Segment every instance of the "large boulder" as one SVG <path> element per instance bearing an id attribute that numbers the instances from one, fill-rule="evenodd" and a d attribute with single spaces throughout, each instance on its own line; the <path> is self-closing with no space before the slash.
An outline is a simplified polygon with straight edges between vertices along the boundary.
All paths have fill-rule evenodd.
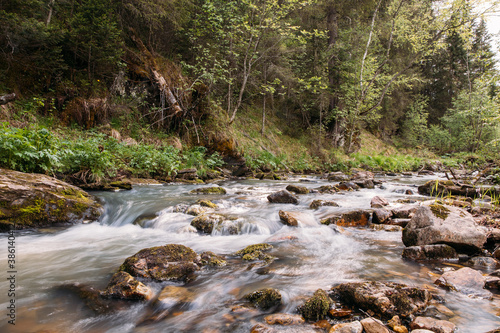
<path id="1" fill-rule="evenodd" d="M 445 288 L 456 291 L 463 294 L 477 297 L 486 298 L 491 298 L 491 294 L 488 290 L 483 289 L 485 285 L 485 278 L 480 272 L 470 268 L 465 267 L 455 271 L 446 272 L 438 279 L 434 283 Z"/>
<path id="2" fill-rule="evenodd" d="M 127 258 L 120 267 L 120 271 L 126 272 L 135 277 L 151 279 L 157 281 L 166 281 L 170 280 L 177 281 L 187 281 L 192 280 L 195 272 L 200 269 L 201 264 L 200 257 L 191 249 L 183 245 L 175 244 L 168 244 L 166 245 L 144 249 L 132 256 Z"/>
<path id="3" fill-rule="evenodd" d="M 335 294 L 339 295 L 342 301 L 367 311 L 372 311 L 380 315 L 385 318 L 391 318 L 396 315 L 403 317 L 408 317 L 426 308 L 431 298 L 431 294 L 426 290 L 397 283 L 372 281 L 374 282 L 362 282 L 344 283 L 331 289 Z"/>
<path id="4" fill-rule="evenodd" d="M 296 196 L 286 190 L 282 190 L 271 194 L 267 197 L 268 201 L 272 203 L 285 203 L 298 204 L 298 200 Z"/>
<path id="5" fill-rule="evenodd" d="M 454 248 L 461 253 L 474 253 L 480 251 L 483 245 L 486 241 L 486 234 L 485 230 L 477 225 L 472 216 L 467 212 L 459 208 L 437 204 L 419 207 L 412 218 L 403 231 L 402 239 L 405 246 L 410 246 L 440 244 L 447 244 Z"/>
<path id="6" fill-rule="evenodd" d="M 15 229 L 37 228 L 58 225 L 78 223 L 87 220 L 96 220 L 101 214 L 100 204 L 91 196 L 77 187 L 71 185 L 46 175 L 25 173 L 18 172 L 4 169 L 0 169 L 0 232 Z"/>

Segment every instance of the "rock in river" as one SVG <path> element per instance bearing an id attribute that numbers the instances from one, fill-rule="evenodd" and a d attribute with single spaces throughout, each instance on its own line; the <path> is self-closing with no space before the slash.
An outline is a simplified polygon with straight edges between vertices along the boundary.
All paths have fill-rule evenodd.
<path id="1" fill-rule="evenodd" d="M 431 298 L 430 293 L 426 290 L 397 283 L 372 281 L 374 282 L 363 282 L 343 283 L 336 287 L 332 288 L 332 291 L 340 296 L 343 301 L 360 308 L 366 311 L 370 310 L 386 318 L 391 318 L 396 315 L 404 317 L 408 317 L 426 308 Z"/>
<path id="2" fill-rule="evenodd" d="M 440 259 L 458 259 L 458 255 L 453 247 L 443 244 L 434 245 L 414 246 L 408 247 L 403 250 L 403 258 L 415 260 Z"/>
<path id="3" fill-rule="evenodd" d="M 309 321 L 316 321 L 325 318 L 327 315 L 333 302 L 326 292 L 322 289 L 318 289 L 311 298 L 306 301 L 303 305 L 298 308 L 299 313 L 301 313 L 304 318 Z"/>
<path id="4" fill-rule="evenodd" d="M 101 294 L 102 296 L 110 298 L 115 298 L 131 300 L 148 300 L 152 298 L 153 294 L 152 290 L 148 287 L 142 283 L 138 281 L 132 276 L 128 273 L 120 271 L 113 275 L 107 287 Z"/>
<path id="5" fill-rule="evenodd" d="M 64 224 L 81 222 L 85 220 L 96 220 L 101 214 L 100 206 L 95 199 L 79 188 L 45 175 L 24 173 L 4 169 L 0 169 L 0 231 L 7 231 L 15 226 L 16 229 L 35 228 Z"/>
<path id="6" fill-rule="evenodd" d="M 294 193 L 299 194 L 307 194 L 309 193 L 309 189 L 307 187 L 303 186 L 295 185 L 291 184 L 286 187 L 286 191 L 287 190 Z"/>
<path id="7" fill-rule="evenodd" d="M 483 245 L 486 241 L 486 234 L 485 230 L 477 225 L 472 216 L 467 212 L 459 208 L 437 204 L 433 204 L 429 206 L 422 206 L 418 208 L 415 214 L 403 231 L 402 239 L 405 246 L 409 246 L 439 244 L 446 244 L 451 246 L 456 249 L 459 253 L 474 253 L 480 251 Z"/>
<path id="8" fill-rule="evenodd" d="M 120 270 L 126 272 L 135 277 L 147 278 L 159 281 L 166 281 L 170 280 L 179 281 L 188 281 L 192 279 L 195 272 L 200 269 L 201 262 L 199 256 L 191 249 L 185 246 L 176 244 L 168 244 L 166 245 L 144 249 L 132 256 L 126 259 L 124 263 L 121 265 Z"/>
<path id="9" fill-rule="evenodd" d="M 410 326 L 412 330 L 423 329 L 428 330 L 432 332 L 443 333 L 451 333 L 455 332 L 456 326 L 452 323 L 448 321 L 435 319 L 430 317 L 417 317 L 411 322 Z"/>
<path id="10" fill-rule="evenodd" d="M 483 289 L 485 285 L 485 279 L 480 272 L 470 268 L 465 267 L 455 271 L 446 272 L 434 283 L 445 288 L 459 292 L 466 295 L 478 297 L 483 298 L 491 298 L 491 294 L 488 290 Z"/>
<path id="11" fill-rule="evenodd" d="M 275 289 L 269 288 L 264 288 L 266 289 L 261 289 L 253 292 L 244 296 L 243 298 L 249 301 L 256 307 L 263 310 L 267 310 L 271 308 L 279 306 L 281 303 L 282 297 L 279 291 Z"/>
<path id="12" fill-rule="evenodd" d="M 266 198 L 272 203 L 285 203 L 298 204 L 298 200 L 296 196 L 293 195 L 293 194 L 286 190 L 282 190 L 271 194 Z"/>

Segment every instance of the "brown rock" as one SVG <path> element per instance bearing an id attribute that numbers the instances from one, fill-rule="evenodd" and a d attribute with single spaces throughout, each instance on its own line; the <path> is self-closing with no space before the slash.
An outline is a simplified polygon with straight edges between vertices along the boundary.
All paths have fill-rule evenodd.
<path id="1" fill-rule="evenodd" d="M 337 324 L 332 327 L 329 332 L 330 333 L 361 333 L 363 332 L 363 328 L 362 324 L 358 321 L 353 321 L 355 322 Z"/>
<path id="2" fill-rule="evenodd" d="M 311 209 L 317 209 L 322 206 L 326 206 L 339 207 L 339 206 L 336 202 L 332 201 L 317 200 L 313 200 L 315 201 L 312 201 L 309 207 Z"/>
<path id="3" fill-rule="evenodd" d="M 406 205 L 400 207 L 394 208 L 391 210 L 393 219 L 394 218 L 411 218 L 416 211 L 418 207 L 419 206 L 413 205 Z"/>
<path id="4" fill-rule="evenodd" d="M 474 266 L 491 269 L 495 269 L 498 267 L 499 263 L 495 258 L 489 257 L 472 257 L 468 262 L 469 265 Z"/>
<path id="5" fill-rule="evenodd" d="M 402 255 L 404 259 L 405 258 L 413 260 L 418 260 L 441 259 L 458 259 L 458 255 L 455 250 L 451 247 L 447 245 L 443 244 L 437 244 L 435 245 L 413 246 L 405 248 Z"/>
<path id="6" fill-rule="evenodd" d="M 138 281 L 128 273 L 121 271 L 114 274 L 109 282 L 107 287 L 101 294 L 102 296 L 110 298 L 115 298 L 131 300 L 148 300 L 152 298 L 153 294 L 152 290 L 146 286 L 142 283 Z"/>
<path id="7" fill-rule="evenodd" d="M 364 227 L 368 226 L 370 218 L 371 213 L 368 211 L 352 211 L 354 212 L 345 213 L 341 215 L 336 214 L 327 218 L 322 220 L 321 223 L 327 225 L 331 224 L 335 224 L 342 227 Z"/>
<path id="8" fill-rule="evenodd" d="M 307 194 L 309 193 L 309 189 L 308 188 L 304 186 L 294 185 L 291 184 L 286 187 L 286 191 L 287 189 L 290 193 L 291 192 L 298 194 Z"/>
<path id="9" fill-rule="evenodd" d="M 275 314 L 269 315 L 264 318 L 267 324 L 272 325 L 286 325 L 284 326 L 299 325 L 305 323 L 305 320 L 299 315 L 295 315 L 283 313 L 277 313 Z"/>
<path id="10" fill-rule="evenodd" d="M 376 197 L 373 197 L 370 203 L 370 204 L 372 208 L 382 208 L 385 206 L 389 205 L 389 203 L 385 198 L 378 196 L 374 196 Z"/>
<path id="11" fill-rule="evenodd" d="M 387 318 L 391 318 L 396 315 L 404 317 L 408 317 L 413 314 L 424 309 L 428 306 L 431 297 L 430 293 L 426 290 L 397 283 L 372 281 L 374 282 L 364 282 L 344 283 L 332 289 L 332 292 L 337 293 L 346 302 L 367 311 L 371 311 Z"/>
<path id="12" fill-rule="evenodd" d="M 244 296 L 243 298 L 249 301 L 256 307 L 263 310 L 267 310 L 271 308 L 279 306 L 281 303 L 282 297 L 279 291 L 275 289 L 269 288 L 264 288 L 266 289 L 261 289 L 253 292 Z"/>
<path id="13" fill-rule="evenodd" d="M 373 212 L 372 222 L 376 224 L 381 224 L 390 223 L 392 215 L 392 212 L 384 209 L 375 209 Z"/>
<path id="14" fill-rule="evenodd" d="M 331 309 L 329 312 L 329 316 L 333 318 L 339 318 L 351 316 L 353 312 L 349 309 L 345 309 L 343 308 L 339 309 L 335 308 L 336 309 Z"/>
<path id="15" fill-rule="evenodd" d="M 484 298 L 491 298 L 492 294 L 488 291 L 483 289 L 485 284 L 485 279 L 480 272 L 467 267 L 460 269 L 456 271 L 445 272 L 439 279 L 435 281 L 435 284 L 446 288 L 452 290 L 454 290 L 463 294 L 473 296 Z"/>
<path id="16" fill-rule="evenodd" d="M 360 321 L 364 329 L 364 333 L 389 333 L 389 331 L 381 321 L 373 318 L 366 318 Z"/>
<path id="17" fill-rule="evenodd" d="M 196 295 L 188 289 L 184 287 L 177 286 L 171 285 L 166 285 L 161 291 L 154 303 L 155 306 L 163 309 L 167 308 L 167 309 L 179 304 L 186 304 L 191 303 L 195 300 Z"/>
<path id="18" fill-rule="evenodd" d="M 298 199 L 293 194 L 286 190 L 282 190 L 271 194 L 267 197 L 268 201 L 272 203 L 285 203 L 298 204 Z"/>
<path id="19" fill-rule="evenodd" d="M 436 333 L 453 333 L 456 327 L 453 323 L 444 320 L 440 320 L 428 317 L 416 317 L 410 325 L 411 330 L 422 329 L 426 329 Z"/>
<path id="20" fill-rule="evenodd" d="M 488 289 L 492 290 L 490 289 L 500 290 L 500 278 L 498 277 L 493 276 L 489 276 L 485 278 L 485 288 Z"/>
<path id="21" fill-rule="evenodd" d="M 280 219 L 285 225 L 292 226 L 317 226 L 318 224 L 315 219 L 314 215 L 303 212 L 280 211 L 280 209 L 279 214 Z"/>

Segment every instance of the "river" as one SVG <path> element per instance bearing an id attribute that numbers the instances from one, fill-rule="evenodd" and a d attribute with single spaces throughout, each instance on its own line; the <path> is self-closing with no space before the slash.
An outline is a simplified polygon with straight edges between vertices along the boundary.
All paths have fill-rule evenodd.
<path id="1" fill-rule="evenodd" d="M 337 233 L 333 228 L 319 224 L 319 220 L 335 212 L 370 208 L 370 200 L 377 195 L 388 199 L 394 207 L 397 199 L 420 196 L 403 194 L 407 188 L 416 193 L 416 186 L 437 176 L 378 177 L 383 187 L 332 194 L 312 194 L 300 195 L 298 205 L 268 203 L 267 197 L 270 193 L 283 189 L 289 184 L 300 184 L 311 189 L 333 183 L 314 177 L 297 177 L 281 181 L 243 180 L 228 180 L 218 184 L 227 190 L 227 195 L 195 195 L 189 193 L 192 189 L 209 185 L 137 185 L 130 191 L 93 193 L 104 201 L 105 212 L 99 222 L 77 225 L 69 227 L 16 232 L 16 325 L 9 325 L 5 315 L 0 321 L 0 332 L 249 332 L 251 327 L 262 320 L 262 314 L 257 312 L 242 319 L 231 315 L 231 308 L 246 294 L 260 288 L 275 288 L 281 291 L 284 306 L 279 311 L 290 313 L 318 288 L 328 289 L 342 282 L 372 280 L 399 282 L 415 286 L 430 288 L 445 298 L 445 304 L 454 314 L 446 319 L 456 323 L 460 332 L 484 332 L 499 327 L 500 300 L 496 295 L 492 300 L 474 299 L 437 288 L 433 284 L 445 267 L 454 267 L 455 263 L 415 263 L 401 258 L 402 249 L 401 232 L 376 231 L 368 228 L 346 228 L 346 233 Z M 95 315 L 76 297 L 57 289 L 62 284 L 75 283 L 86 284 L 98 289 L 105 288 L 111 276 L 128 257 L 145 248 L 172 243 L 185 245 L 198 252 L 209 251 L 228 256 L 248 245 L 265 242 L 274 246 L 271 254 L 279 259 L 265 267 L 241 262 L 231 257 L 227 266 L 202 270 L 194 281 L 185 286 L 192 296 L 192 301 L 160 321 L 145 321 L 150 311 L 149 303 L 133 303 L 117 312 L 105 315 Z M 219 205 L 217 212 L 235 217 L 242 230 L 237 236 L 218 232 L 209 236 L 193 233 L 189 225 L 194 216 L 172 212 L 176 204 L 190 204 L 203 197 Z M 310 221 L 306 227 L 286 227 L 279 221 L 278 210 L 307 212 Z M 307 208 L 314 199 L 335 200 L 341 207 L 322 207 L 316 211 Z M 2 279 L 0 285 L 3 314 L 9 305 L 9 281 Z M 8 240 L 5 234 L 1 236 L 1 249 L 7 249 Z M 8 269 L 6 255 L 0 266 L 6 276 Z M 151 286 L 158 292 L 164 284 L 156 283 Z M 294 330 L 298 332 L 312 331 L 310 326 Z M 143 221 L 143 227 L 132 223 L 141 217 Z"/>

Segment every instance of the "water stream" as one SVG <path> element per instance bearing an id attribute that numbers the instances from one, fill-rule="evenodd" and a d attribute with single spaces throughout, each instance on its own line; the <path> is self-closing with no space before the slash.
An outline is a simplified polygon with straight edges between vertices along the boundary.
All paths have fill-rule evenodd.
<path id="1" fill-rule="evenodd" d="M 415 186 L 435 177 L 383 177 L 383 187 L 335 194 L 309 194 L 299 196 L 300 205 L 270 204 L 266 198 L 270 193 L 284 188 L 289 184 L 300 184 L 311 189 L 332 183 L 315 177 L 296 177 L 283 181 L 266 181 L 256 180 L 226 181 L 218 184 L 229 192 L 225 195 L 210 195 L 204 196 L 189 194 L 191 189 L 208 185 L 152 185 L 136 186 L 130 191 L 93 193 L 105 201 L 105 213 L 99 222 L 77 225 L 63 229 L 51 229 L 16 233 L 17 258 L 16 326 L 9 325 L 5 316 L 0 322 L 1 332 L 249 332 L 251 327 L 263 319 L 260 314 L 240 320 L 228 314 L 242 296 L 257 289 L 267 287 L 280 289 L 283 297 L 283 308 L 279 311 L 290 313 L 318 288 L 328 289 L 341 282 L 367 280 L 393 281 L 434 289 L 446 299 L 446 305 L 454 314 L 449 320 L 455 323 L 461 332 L 484 332 L 499 327 L 500 298 L 495 297 L 491 300 L 474 299 L 438 289 L 433 284 L 442 268 L 453 264 L 430 264 L 410 262 L 401 258 L 403 246 L 400 232 L 375 231 L 370 229 L 347 228 L 343 235 L 319 223 L 320 219 L 334 212 L 370 208 L 370 199 L 377 195 L 384 196 L 394 207 L 396 199 L 412 197 L 401 193 L 410 188 L 416 193 Z M 274 246 L 272 255 L 279 258 L 266 268 L 242 264 L 234 260 L 226 267 L 202 270 L 196 280 L 185 285 L 194 296 L 191 302 L 163 320 L 152 322 L 144 321 L 150 311 L 147 303 L 133 303 L 122 310 L 108 315 L 95 315 L 76 297 L 60 291 L 55 287 L 67 283 L 78 283 L 90 285 L 97 289 L 105 288 L 110 278 L 126 258 L 145 248 L 172 243 L 187 245 L 197 252 L 210 251 L 228 256 L 250 244 L 269 242 Z M 242 228 L 238 236 L 219 233 L 208 235 L 193 233 L 188 226 L 193 216 L 173 212 L 173 207 L 180 203 L 191 204 L 202 197 L 211 200 L 219 206 L 218 212 L 235 217 Z M 296 228 L 285 226 L 279 221 L 278 212 L 280 210 L 307 212 L 310 222 L 307 226 Z M 341 207 L 323 207 L 314 211 L 307 208 L 314 199 L 335 200 Z M 3 278 L 0 285 L 3 314 L 9 304 L 6 296 L 9 285 Z M 7 249 L 7 236 L 1 235 L 0 248 Z M 141 217 L 145 221 L 142 228 L 132 223 Z M 5 259 L 2 259 L 0 269 L 4 272 L 8 271 Z M 165 284 L 157 283 L 152 285 L 158 292 Z"/>

